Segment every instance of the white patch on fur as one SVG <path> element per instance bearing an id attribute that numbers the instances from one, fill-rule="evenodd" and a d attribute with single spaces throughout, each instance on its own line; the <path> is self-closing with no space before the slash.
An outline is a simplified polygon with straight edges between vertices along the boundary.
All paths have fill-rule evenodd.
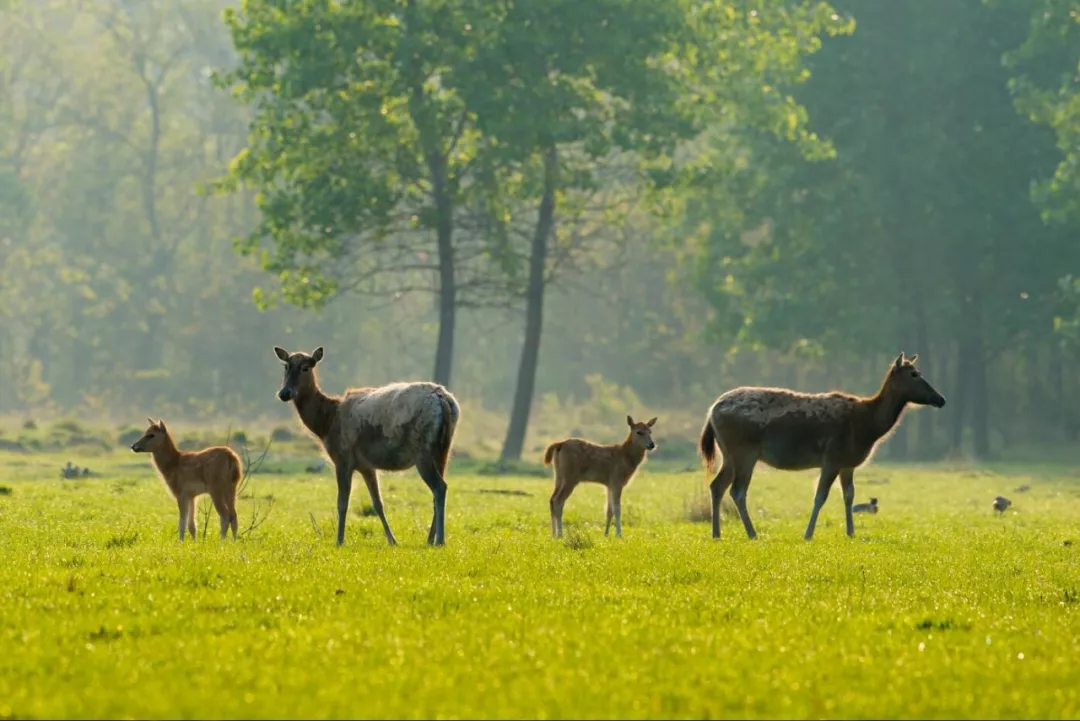
<path id="1" fill-rule="evenodd" d="M 347 436 L 342 439 L 347 447 L 351 447 L 356 439 L 357 429 L 366 426 L 378 427 L 392 443 L 406 443 L 408 431 L 415 429 L 415 422 L 423 419 L 427 432 L 433 435 L 439 433 L 442 408 L 438 395 L 439 385 L 427 382 L 398 382 L 372 389 L 347 393 L 339 413 L 346 422 L 340 424 L 341 432 Z"/>
<path id="2" fill-rule="evenodd" d="M 807 419 L 814 418 L 826 421 L 838 420 L 851 411 L 856 399 L 843 394 L 833 393 L 808 394 L 784 389 L 743 387 L 728 391 L 719 397 L 713 407 L 712 415 L 723 417 L 737 417 L 756 424 L 768 424 L 785 417 L 794 416 Z"/>

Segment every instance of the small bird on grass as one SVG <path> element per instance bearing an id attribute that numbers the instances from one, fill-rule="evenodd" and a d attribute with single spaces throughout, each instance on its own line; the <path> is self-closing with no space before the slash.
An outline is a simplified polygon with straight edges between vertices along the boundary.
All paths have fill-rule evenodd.
<path id="1" fill-rule="evenodd" d="M 993 506 L 994 510 L 998 512 L 999 515 L 1003 514 L 1008 507 L 1013 503 L 1008 499 L 1002 496 L 998 496 L 994 499 Z"/>
<path id="2" fill-rule="evenodd" d="M 852 509 L 853 513 L 865 513 L 878 514 L 878 499 L 875 497 L 871 497 L 870 502 L 857 504 Z"/>

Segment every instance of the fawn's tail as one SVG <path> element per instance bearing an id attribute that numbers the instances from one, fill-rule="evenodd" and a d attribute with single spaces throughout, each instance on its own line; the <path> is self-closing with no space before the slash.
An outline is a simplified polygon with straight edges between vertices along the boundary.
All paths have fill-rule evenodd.
<path id="1" fill-rule="evenodd" d="M 715 432 L 712 426 L 711 418 L 707 418 L 701 433 L 699 448 L 706 470 L 711 471 L 714 465 L 717 449 Z"/>
<path id="2" fill-rule="evenodd" d="M 546 448 L 543 461 L 545 466 L 550 466 L 553 461 L 555 454 L 563 445 L 565 441 L 562 441 L 553 443 Z"/>

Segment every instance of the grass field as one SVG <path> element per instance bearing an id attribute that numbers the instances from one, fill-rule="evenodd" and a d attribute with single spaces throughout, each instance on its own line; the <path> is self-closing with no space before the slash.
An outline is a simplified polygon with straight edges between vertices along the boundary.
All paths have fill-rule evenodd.
<path id="1" fill-rule="evenodd" d="M 470 475 L 468 463 L 451 464 L 446 548 L 425 547 L 431 497 L 414 473 L 384 475 L 384 499 L 400 546 L 388 548 L 358 479 L 344 548 L 333 546 L 334 484 L 331 475 L 303 473 L 300 459 L 271 458 L 240 504 L 240 528 L 274 499 L 264 523 L 235 543 L 217 541 L 215 517 L 206 538 L 179 545 L 174 503 L 143 457 L 117 451 L 92 457 L 96 478 L 60 480 L 63 454 L 0 453 L 0 717 L 429 717 L 881 717 L 1077 718 L 1080 710 L 1080 478 L 1076 470 L 870 466 L 857 476 L 858 500 L 879 497 L 881 514 L 857 517 L 857 537 L 845 538 L 840 490 L 834 490 L 811 544 L 802 540 L 815 482 L 814 474 L 759 471 L 749 495 L 760 539 L 749 543 L 737 519 L 725 518 L 723 542 L 713 542 L 700 513 L 702 472 L 663 473 L 659 464 L 647 466 L 624 496 L 625 539 L 603 538 L 603 489 L 581 487 L 566 505 L 567 537 L 551 540 L 547 513 L 548 477 Z M 990 500 L 1001 492 L 1015 501 L 1008 515 L 994 517 Z"/>

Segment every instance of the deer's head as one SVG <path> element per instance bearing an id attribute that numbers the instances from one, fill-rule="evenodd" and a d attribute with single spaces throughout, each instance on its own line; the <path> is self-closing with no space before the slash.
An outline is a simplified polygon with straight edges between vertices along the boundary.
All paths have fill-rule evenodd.
<path id="1" fill-rule="evenodd" d="M 282 386 L 277 394 L 281 401 L 286 402 L 295 399 L 305 392 L 311 390 L 315 387 L 315 366 L 323 359 L 324 351 L 321 346 L 315 349 L 310 355 L 303 352 L 290 353 L 282 348 L 274 346 L 274 353 L 284 366 L 284 377 Z"/>
<path id="2" fill-rule="evenodd" d="M 651 451 L 655 449 L 656 445 L 652 439 L 651 431 L 653 426 L 657 420 L 656 416 L 647 422 L 635 422 L 629 414 L 626 419 L 630 430 L 630 437 L 633 443 L 643 449 Z"/>
<path id="3" fill-rule="evenodd" d="M 928 405 L 937 408 L 943 407 L 946 402 L 945 398 L 932 386 L 915 366 L 918 354 L 906 359 L 902 351 L 890 368 L 885 387 L 905 402 L 920 405 Z"/>
<path id="4" fill-rule="evenodd" d="M 152 452 L 158 448 L 166 441 L 168 433 L 167 429 L 163 421 L 159 419 L 156 421 L 148 417 L 149 426 L 141 437 L 131 446 L 131 450 L 136 453 L 147 452 Z"/>

